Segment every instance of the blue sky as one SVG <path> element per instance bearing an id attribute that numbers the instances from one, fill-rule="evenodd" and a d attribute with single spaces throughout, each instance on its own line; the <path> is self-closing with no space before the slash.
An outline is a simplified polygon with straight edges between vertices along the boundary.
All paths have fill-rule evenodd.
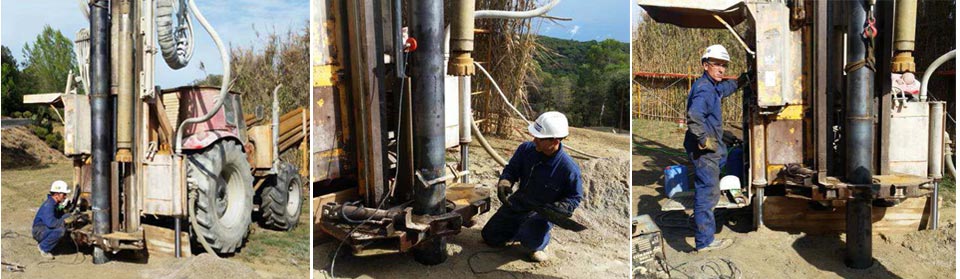
<path id="1" fill-rule="evenodd" d="M 282 33 L 292 28 L 301 28 L 305 26 L 309 17 L 309 0 L 232 0 L 228 1 L 196 1 L 200 9 L 228 45 L 243 46 L 263 43 L 255 36 L 254 28 L 262 33 L 272 30 Z M 17 60 L 23 62 L 22 48 L 26 42 L 32 43 L 45 25 L 49 25 L 73 40 L 78 29 L 90 27 L 80 11 L 80 6 L 76 0 L 1 0 L 0 8 L 0 43 L 10 48 Z M 548 14 L 555 16 L 573 18 L 573 20 L 554 23 L 544 20 L 538 33 L 549 36 L 580 41 L 599 40 L 610 38 L 623 42 L 629 42 L 631 1 L 617 0 L 582 1 L 564 0 Z M 219 74 L 222 69 L 216 49 L 206 33 L 199 25 L 195 24 L 197 46 L 194 58 L 187 67 L 176 71 L 169 69 L 159 56 L 157 62 L 157 84 L 165 88 L 183 85 L 210 74 Z M 206 71 L 199 69 L 202 62 Z"/>
<path id="2" fill-rule="evenodd" d="M 283 33 L 292 28 L 305 28 L 309 17 L 309 0 L 250 0 L 206 1 L 200 0 L 196 4 L 227 45 L 239 46 L 260 45 L 263 41 L 257 38 L 253 28 L 263 34 L 275 29 L 279 33 Z M 20 62 L 24 61 L 22 49 L 26 42 L 32 43 L 46 24 L 58 29 L 72 41 L 80 28 L 89 28 L 89 23 L 84 19 L 77 0 L 1 0 L 2 8 L 0 42 L 11 49 L 15 58 Z M 172 71 L 158 55 L 157 64 L 157 84 L 165 88 L 180 86 L 210 74 L 219 74 L 222 69 L 218 53 L 211 39 L 198 23 L 194 20 L 195 38 L 197 42 L 194 56 L 188 66 L 180 70 Z M 206 71 L 201 71 L 199 66 L 202 62 Z"/>
<path id="3" fill-rule="evenodd" d="M 600 40 L 611 38 L 623 42 L 628 42 L 630 35 L 630 22 L 631 6 L 635 6 L 635 2 L 626 0 L 598 0 L 594 1 L 572 0 L 563 0 L 547 14 L 558 17 L 574 18 L 572 21 L 560 21 L 556 24 L 545 20 L 540 27 L 540 34 L 548 36 L 579 41 Z"/>

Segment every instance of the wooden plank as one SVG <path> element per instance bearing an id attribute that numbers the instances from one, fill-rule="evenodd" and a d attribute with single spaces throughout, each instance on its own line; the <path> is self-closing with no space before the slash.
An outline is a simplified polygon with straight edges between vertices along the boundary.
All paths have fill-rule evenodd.
<path id="1" fill-rule="evenodd" d="M 62 93 L 45 93 L 41 94 L 29 94 L 23 95 L 23 103 L 26 104 L 51 104 L 51 105 L 55 104 L 60 103 Z"/>
<path id="2" fill-rule="evenodd" d="M 823 210 L 815 210 L 810 207 L 807 200 L 782 197 L 767 197 L 764 203 L 764 222 L 767 227 L 773 230 L 793 232 L 818 233 L 841 233 L 845 231 L 846 204 Z M 893 207 L 873 207 L 873 213 L 872 220 L 874 233 L 903 233 L 917 231 L 925 227 L 925 221 L 928 217 L 927 197 L 908 199 Z"/>
<path id="3" fill-rule="evenodd" d="M 143 228 L 146 241 L 146 245 L 150 256 L 163 256 L 174 257 L 175 240 L 174 239 L 175 233 L 173 229 L 169 228 L 143 224 Z M 181 229 L 181 253 L 182 257 L 188 257 L 192 256 L 190 245 L 190 240 L 189 235 L 186 230 L 189 227 L 185 224 L 182 224 Z"/>

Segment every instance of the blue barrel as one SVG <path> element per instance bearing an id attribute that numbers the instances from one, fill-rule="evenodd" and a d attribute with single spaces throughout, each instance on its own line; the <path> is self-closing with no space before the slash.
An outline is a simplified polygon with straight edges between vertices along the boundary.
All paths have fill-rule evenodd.
<path id="1" fill-rule="evenodd" d="M 682 165 L 675 165 L 664 168 L 664 191 L 670 199 L 676 194 L 690 189 L 689 184 L 689 167 Z"/>
<path id="2" fill-rule="evenodd" d="M 733 148 L 729 149 L 725 163 L 722 169 L 726 175 L 733 175 L 738 177 L 742 181 L 744 181 L 744 151 L 742 146 L 738 146 Z"/>

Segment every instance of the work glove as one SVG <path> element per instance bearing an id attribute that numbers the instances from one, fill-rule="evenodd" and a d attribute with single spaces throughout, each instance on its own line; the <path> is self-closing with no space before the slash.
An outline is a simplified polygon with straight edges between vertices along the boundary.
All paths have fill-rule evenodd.
<path id="1" fill-rule="evenodd" d="M 72 199 L 67 198 L 62 202 L 58 204 L 58 209 L 62 211 L 65 211 L 70 208 L 71 200 Z"/>
<path id="2" fill-rule="evenodd" d="M 500 201 L 504 206 L 510 207 L 513 205 L 509 202 L 508 197 L 512 193 L 512 184 L 509 180 L 505 179 L 501 179 L 497 185 L 497 196 Z"/>
<path id="3" fill-rule="evenodd" d="M 745 72 L 739 75 L 738 79 L 737 80 L 737 84 L 738 88 L 741 88 L 747 85 L 748 85 L 751 80 L 750 76 L 754 75 L 752 69 L 751 71 Z"/>
<path id="4" fill-rule="evenodd" d="M 545 210 L 554 214 L 568 218 L 572 217 L 575 207 L 570 203 L 566 201 L 558 201 L 553 203 L 544 205 Z"/>
<path id="5" fill-rule="evenodd" d="M 704 142 L 704 143 L 699 146 L 701 150 L 708 152 L 714 152 L 717 150 L 718 146 L 716 140 L 711 137 L 707 136 Z"/>

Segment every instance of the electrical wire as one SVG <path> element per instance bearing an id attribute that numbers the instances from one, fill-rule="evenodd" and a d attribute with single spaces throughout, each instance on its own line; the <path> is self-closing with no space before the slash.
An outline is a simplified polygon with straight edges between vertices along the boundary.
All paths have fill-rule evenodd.
<path id="1" fill-rule="evenodd" d="M 406 78 L 401 79 L 400 88 L 400 95 L 398 104 L 397 125 L 396 131 L 397 151 L 396 155 L 397 167 L 395 168 L 394 179 L 390 184 L 391 190 L 384 193 L 379 204 L 377 205 L 376 209 L 380 210 L 387 200 L 393 193 L 394 184 L 396 183 L 396 178 L 399 174 L 400 152 L 400 131 L 402 127 L 403 105 Z M 369 216 L 348 232 L 344 238 L 339 243 L 337 247 L 332 253 L 330 266 L 328 271 L 331 278 L 335 278 L 334 272 L 335 262 L 339 252 L 348 237 L 349 238 L 358 229 L 373 218 L 375 214 L 371 214 Z M 407 64 L 409 56 L 408 54 L 404 58 L 405 65 Z M 345 214 L 340 214 L 345 218 L 347 218 Z"/>
<path id="2" fill-rule="evenodd" d="M 730 279 L 742 279 L 742 272 L 734 262 L 730 260 L 722 258 L 709 258 L 707 259 L 697 260 L 683 263 L 676 266 L 666 265 L 670 268 L 668 269 L 677 271 L 681 274 L 690 279 L 697 278 L 707 278 Z M 698 268 L 700 272 L 696 273 L 696 277 L 684 272 L 684 271 L 679 268 L 692 263 L 699 263 Z M 726 264 L 727 270 L 725 271 L 721 265 L 722 262 L 725 266 Z"/>

